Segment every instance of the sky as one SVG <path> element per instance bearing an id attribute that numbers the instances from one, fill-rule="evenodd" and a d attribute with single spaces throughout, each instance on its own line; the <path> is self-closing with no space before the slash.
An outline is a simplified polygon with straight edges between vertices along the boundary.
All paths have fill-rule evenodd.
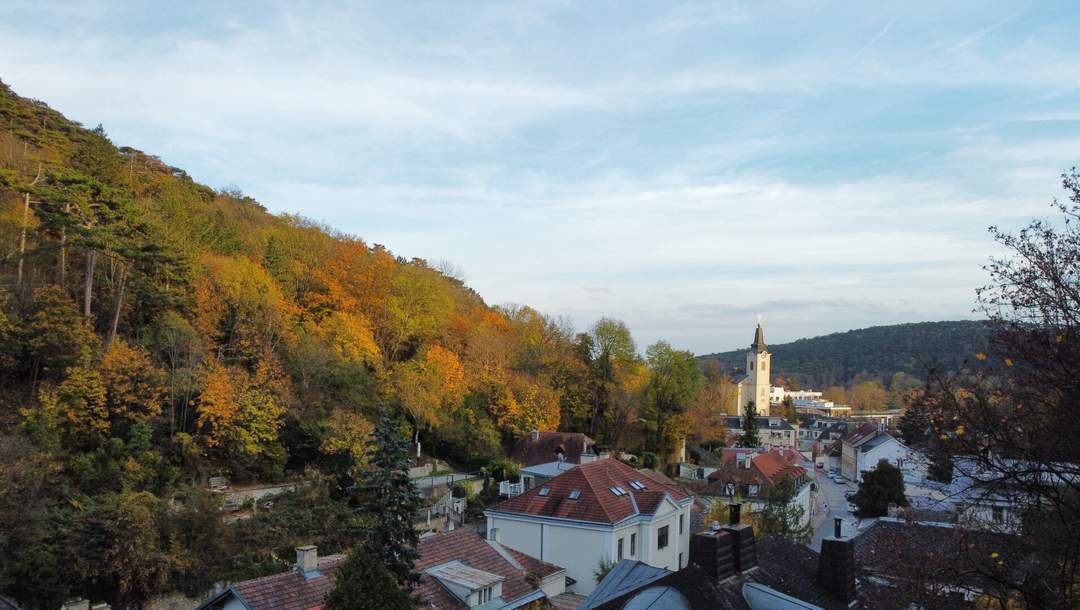
<path id="1" fill-rule="evenodd" d="M 0 27 L 0 78 L 22 96 L 38 98 L 88 127 L 102 123 L 114 142 L 147 151 L 214 188 L 233 184 L 275 213 L 298 213 L 410 257 L 450 262 L 490 304 L 524 303 L 585 328 L 604 315 L 626 321 L 641 348 L 661 338 L 679 348 L 706 353 L 749 346 L 759 314 L 770 344 L 878 324 L 977 317 L 973 290 L 988 281 L 982 265 L 999 251 L 985 229 L 991 224 L 1014 230 L 1031 218 L 1048 216 L 1061 171 L 1080 162 L 1080 6 L 1073 2 L 584 2 L 384 2 L 380 3 L 58 2 L 6 0 Z"/>

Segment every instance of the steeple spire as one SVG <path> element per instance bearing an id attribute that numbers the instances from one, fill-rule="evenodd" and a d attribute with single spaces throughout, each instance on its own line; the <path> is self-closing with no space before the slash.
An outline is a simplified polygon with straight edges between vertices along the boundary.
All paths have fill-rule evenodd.
<path id="1" fill-rule="evenodd" d="M 763 335 L 763 329 L 759 320 L 756 329 L 754 341 L 751 346 L 754 351 L 758 353 L 766 352 L 767 350 Z"/>

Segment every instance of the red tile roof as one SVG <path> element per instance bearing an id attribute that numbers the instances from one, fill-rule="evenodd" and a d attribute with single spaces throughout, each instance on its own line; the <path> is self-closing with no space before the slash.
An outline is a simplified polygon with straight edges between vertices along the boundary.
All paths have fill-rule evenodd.
<path id="1" fill-rule="evenodd" d="M 250 610 L 308 610 L 322 607 L 324 598 L 333 587 L 335 570 L 345 561 L 345 555 L 333 555 L 319 558 L 318 563 L 320 576 L 305 580 L 298 570 L 292 569 L 286 572 L 232 584 L 232 590 L 243 599 Z"/>
<path id="2" fill-rule="evenodd" d="M 593 522 L 613 524 L 636 514 L 653 514 L 666 494 L 677 502 L 691 497 L 681 486 L 670 484 L 645 471 L 639 471 L 614 459 L 602 459 L 595 462 L 583 464 L 552 479 L 543 485 L 496 505 L 492 511 L 570 519 Z M 627 494 L 617 496 L 609 490 L 613 487 L 621 487 Z M 630 484 L 636 480 L 646 487 L 640 491 Z M 579 491 L 578 499 L 569 499 L 572 491 Z M 541 495 L 541 489 L 548 489 L 547 495 Z"/>
<path id="3" fill-rule="evenodd" d="M 467 608 L 433 578 L 423 573 L 425 569 L 456 560 L 468 566 L 504 577 L 502 599 L 511 601 L 539 588 L 529 583 L 532 578 L 545 578 L 564 569 L 495 543 L 483 540 L 473 529 L 461 529 L 453 532 L 422 538 L 418 547 L 420 555 L 415 568 L 422 574 L 417 591 L 424 608 L 457 609 Z M 347 557 L 341 554 L 318 558 L 320 576 L 305 580 L 295 568 L 282 573 L 235 583 L 230 588 L 233 593 L 241 597 L 249 610 L 310 610 L 322 608 L 325 597 L 333 587 L 336 570 Z M 215 597 L 200 608 L 220 608 L 228 597 Z"/>
<path id="4" fill-rule="evenodd" d="M 428 569 L 457 559 L 469 567 L 505 577 L 502 583 L 502 600 L 510 602 L 538 589 L 529 580 L 550 576 L 564 569 L 539 560 L 491 541 L 486 541 L 472 529 L 460 529 L 448 533 L 438 534 L 421 539 L 419 546 L 420 559 L 416 564 L 417 571 L 422 574 L 417 592 L 424 607 L 444 609 L 463 609 L 468 607 L 451 594 L 433 577 L 423 573 Z"/>
<path id="5" fill-rule="evenodd" d="M 784 459 L 779 453 L 768 452 L 752 455 L 749 468 L 735 461 L 733 456 L 731 460 L 726 459 L 722 467 L 708 476 L 709 483 L 701 492 L 707 495 L 725 495 L 724 488 L 728 482 L 734 482 L 741 485 L 757 484 L 768 490 L 785 479 L 797 479 L 806 475 L 808 470 Z"/>
<path id="6" fill-rule="evenodd" d="M 535 441 L 532 433 L 527 433 L 517 441 L 510 455 L 511 460 L 525 467 L 557 461 L 557 454 L 560 449 L 564 455 L 564 461 L 575 464 L 580 464 L 581 456 L 588 448 L 595 453 L 595 442 L 583 433 L 557 432 L 537 432 Z"/>

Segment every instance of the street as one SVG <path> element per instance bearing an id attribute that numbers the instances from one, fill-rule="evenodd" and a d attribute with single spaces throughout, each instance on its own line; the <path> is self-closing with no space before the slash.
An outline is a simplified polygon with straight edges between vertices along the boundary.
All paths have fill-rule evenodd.
<path id="1" fill-rule="evenodd" d="M 844 494 L 856 491 L 858 486 L 854 483 L 838 484 L 828 478 L 828 471 L 814 467 L 815 481 L 819 487 L 815 502 L 822 510 L 812 516 L 812 524 L 814 528 L 814 536 L 809 546 L 814 550 L 820 552 L 821 541 L 824 537 L 833 535 L 833 518 L 838 517 L 844 519 L 842 532 L 846 535 L 854 535 L 856 524 L 856 517 L 847 508 L 848 503 Z M 823 509 L 827 504 L 827 510 Z"/>

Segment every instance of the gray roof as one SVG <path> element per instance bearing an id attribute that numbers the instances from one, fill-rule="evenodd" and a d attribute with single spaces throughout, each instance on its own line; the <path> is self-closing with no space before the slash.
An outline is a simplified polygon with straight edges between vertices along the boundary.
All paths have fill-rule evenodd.
<path id="1" fill-rule="evenodd" d="M 598 606 L 606 602 L 641 588 L 671 573 L 667 570 L 651 566 L 639 561 L 624 559 L 617 564 L 609 572 L 598 586 L 579 607 L 578 610 L 587 610 Z"/>
<path id="2" fill-rule="evenodd" d="M 520 473 L 532 476 L 536 476 L 548 478 L 552 478 L 576 467 L 577 464 L 564 461 L 554 461 L 552 462 L 525 467 L 520 469 Z"/>
<path id="3" fill-rule="evenodd" d="M 794 598 L 808 604 L 829 610 L 848 610 L 849 606 L 820 585 L 817 580 L 818 554 L 805 546 L 775 535 L 767 535 L 757 539 L 755 544 L 758 564 L 756 568 L 718 582 L 693 564 L 676 572 L 664 572 L 657 578 L 640 578 L 637 587 L 631 586 L 629 581 L 605 595 L 603 599 L 593 596 L 607 585 L 607 580 L 613 576 L 620 579 L 616 571 L 625 561 L 615 567 L 579 610 L 598 608 L 623 609 L 625 604 L 644 589 L 668 587 L 678 590 L 693 610 L 735 609 L 740 610 L 751 610 L 751 606 L 744 595 L 744 584 L 757 582 L 759 592 L 766 589 Z M 857 602 L 853 607 L 864 607 Z"/>

